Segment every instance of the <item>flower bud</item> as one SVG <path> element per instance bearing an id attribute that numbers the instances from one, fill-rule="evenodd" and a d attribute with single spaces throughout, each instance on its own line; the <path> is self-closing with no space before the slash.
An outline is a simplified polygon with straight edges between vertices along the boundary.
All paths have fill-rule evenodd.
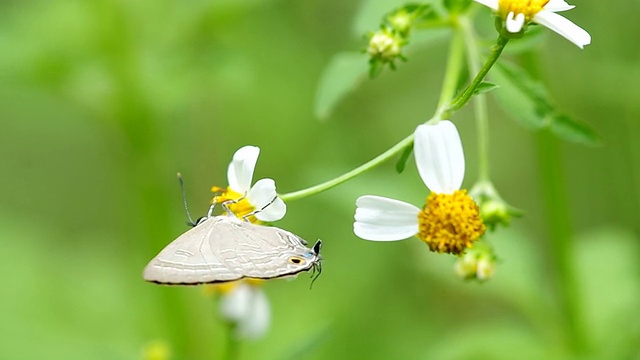
<path id="1" fill-rule="evenodd" d="M 458 257 L 455 266 L 455 270 L 458 276 L 464 279 L 474 279 L 480 281 L 485 281 L 493 277 L 496 267 L 496 258 L 491 247 L 490 247 L 485 243 L 477 243 L 474 247 L 469 249 L 462 255 Z"/>
<path id="2" fill-rule="evenodd" d="M 480 216 L 487 227 L 489 227 L 493 231 L 498 224 L 505 226 L 509 225 L 512 217 L 517 217 L 522 216 L 522 212 L 506 203 L 498 194 L 492 183 L 488 182 L 479 182 L 472 187 L 470 194 L 478 204 L 480 208 Z"/>
<path id="3" fill-rule="evenodd" d="M 402 43 L 401 39 L 394 35 L 393 32 L 387 29 L 383 29 L 371 34 L 367 51 L 370 55 L 372 60 L 378 60 L 384 63 L 393 62 L 396 58 L 400 56 Z"/>

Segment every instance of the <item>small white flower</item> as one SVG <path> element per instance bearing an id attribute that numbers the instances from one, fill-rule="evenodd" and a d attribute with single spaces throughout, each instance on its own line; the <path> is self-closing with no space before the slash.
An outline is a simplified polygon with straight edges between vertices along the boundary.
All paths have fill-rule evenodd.
<path id="1" fill-rule="evenodd" d="M 286 212 L 286 204 L 277 196 L 275 180 L 267 178 L 259 180 L 252 186 L 253 173 L 260 151 L 259 147 L 251 146 L 245 146 L 240 149 L 234 154 L 233 159 L 228 168 L 227 175 L 229 185 L 227 189 L 214 186 L 211 191 L 223 193 L 215 198 L 218 204 L 229 200 L 238 201 L 227 206 L 236 216 L 241 217 L 257 210 L 255 216 L 258 220 L 270 222 L 279 220 L 283 218 Z"/>
<path id="2" fill-rule="evenodd" d="M 485 228 L 478 214 L 478 207 L 464 190 L 460 190 L 464 175 L 465 165 L 461 141 L 455 125 L 447 119 L 434 125 L 419 125 L 414 136 L 414 151 L 417 168 L 422 179 L 431 192 L 423 209 L 402 201 L 371 195 L 360 196 L 356 201 L 354 232 L 357 236 L 366 240 L 379 241 L 394 241 L 416 236 L 428 244 L 432 251 L 460 254 L 484 233 Z M 457 216 L 449 216 L 453 210 Z"/>
<path id="3" fill-rule="evenodd" d="M 239 281 L 227 292 L 222 295 L 220 303 L 220 312 L 224 319 L 235 324 L 236 337 L 246 339 L 256 339 L 262 337 L 268 329 L 270 322 L 270 306 L 267 298 L 261 287 L 261 286 L 244 281 Z"/>
<path id="4" fill-rule="evenodd" d="M 496 11 L 505 22 L 505 28 L 510 33 L 517 33 L 521 32 L 527 22 L 531 21 L 543 25 L 564 37 L 576 45 L 581 48 L 591 43 L 591 37 L 588 32 L 562 16 L 555 13 L 575 8 L 562 0 L 473 0 Z"/>

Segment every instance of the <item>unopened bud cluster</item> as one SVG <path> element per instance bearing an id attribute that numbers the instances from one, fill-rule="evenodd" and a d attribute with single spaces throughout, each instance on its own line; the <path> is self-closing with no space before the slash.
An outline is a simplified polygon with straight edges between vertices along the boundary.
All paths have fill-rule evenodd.
<path id="1" fill-rule="evenodd" d="M 380 73 L 383 67 L 388 64 L 394 70 L 396 59 L 407 60 L 402 53 L 402 48 L 408 44 L 410 31 L 416 20 L 420 18 L 428 8 L 424 6 L 414 6 L 406 6 L 393 11 L 386 16 L 378 31 L 369 33 L 369 42 L 366 50 L 370 57 L 370 73 L 372 77 Z"/>
<path id="2" fill-rule="evenodd" d="M 493 277 L 496 267 L 496 258 L 491 248 L 487 245 L 483 243 L 480 243 L 469 249 L 457 259 L 455 266 L 456 273 L 462 278 L 472 280 L 485 281 Z"/>
<path id="3" fill-rule="evenodd" d="M 471 189 L 470 194 L 478 204 L 480 209 L 480 216 L 487 227 L 494 231 L 497 225 L 508 226 L 512 218 L 522 216 L 522 212 L 506 203 L 499 195 L 492 184 L 488 182 L 479 182 Z"/>

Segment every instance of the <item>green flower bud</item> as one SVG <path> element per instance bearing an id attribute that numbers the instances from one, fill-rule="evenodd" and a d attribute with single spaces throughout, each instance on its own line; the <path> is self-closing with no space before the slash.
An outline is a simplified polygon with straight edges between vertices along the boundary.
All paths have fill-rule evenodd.
<path id="1" fill-rule="evenodd" d="M 377 60 L 383 62 L 383 63 L 392 62 L 401 55 L 402 40 L 393 34 L 393 32 L 387 29 L 383 29 L 371 34 L 367 51 L 370 55 L 372 60 Z"/>
<path id="2" fill-rule="evenodd" d="M 471 280 L 486 281 L 494 276 L 496 268 L 496 258 L 491 247 L 483 241 L 475 244 L 473 248 L 468 249 L 464 254 L 458 257 L 455 266 L 455 270 L 458 276 L 464 279 Z"/>
<path id="3" fill-rule="evenodd" d="M 491 182 L 486 181 L 484 182 L 480 182 L 473 186 L 470 192 L 471 197 L 478 203 L 480 210 L 480 216 L 486 226 L 492 230 L 499 224 L 507 227 L 510 223 L 512 217 L 518 217 L 522 216 L 522 212 L 506 203 L 499 195 Z"/>

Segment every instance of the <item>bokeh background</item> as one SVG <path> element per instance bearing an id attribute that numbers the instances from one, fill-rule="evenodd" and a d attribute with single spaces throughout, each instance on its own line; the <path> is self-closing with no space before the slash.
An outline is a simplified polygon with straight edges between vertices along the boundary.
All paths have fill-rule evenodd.
<path id="1" fill-rule="evenodd" d="M 143 359 L 144 349 L 157 344 L 170 349 L 172 359 L 217 359 L 222 352 L 225 336 L 215 301 L 200 288 L 164 287 L 143 282 L 141 269 L 165 245 L 187 229 L 175 173 L 183 172 L 192 213 L 205 213 L 213 185 L 226 186 L 226 167 L 236 149 L 248 144 L 262 147 L 255 178 L 274 177 L 281 193 L 290 192 L 328 180 L 374 157 L 408 134 L 433 113 L 443 73 L 448 37 L 410 49 L 410 61 L 372 81 L 366 79 L 321 122 L 314 114 L 316 91 L 324 70 L 334 54 L 364 48 L 363 31 L 375 29 L 381 16 L 402 2 L 375 0 L 347 1 L 235 0 L 151 1 L 92 0 L 10 1 L 0 2 L 0 222 L 2 295 L 0 299 L 0 359 Z M 324 271 L 311 291 L 306 275 L 292 281 L 274 281 L 264 285 L 274 313 L 271 329 L 263 339 L 242 344 L 242 359 L 640 359 L 640 281 L 640 156 L 639 47 L 634 45 L 639 31 L 639 1 L 596 2 L 574 1 L 577 8 L 565 14 L 592 34 L 594 43 L 581 50 L 548 30 L 539 46 L 539 73 L 561 108 L 597 130 L 604 142 L 600 148 L 561 142 L 557 163 L 563 171 L 562 178 L 544 179 L 540 134 L 521 127 L 490 101 L 492 180 L 505 199 L 527 215 L 487 237 L 501 259 L 494 279 L 484 284 L 459 280 L 453 271 L 454 257 L 431 254 L 419 240 L 373 244 L 356 238 L 351 231 L 355 197 L 373 193 L 421 204 L 427 193 L 412 164 L 399 176 L 391 162 L 329 192 L 289 203 L 287 217 L 276 224 L 310 240 L 323 239 Z M 575 245 L 568 260 L 575 266 L 577 310 L 588 352 L 572 356 L 555 287 L 545 179 L 562 188 L 571 214 L 565 221 Z M 472 186 L 477 174 L 474 127 L 469 109 L 456 114 L 467 157 L 466 187 Z M 490 30 L 490 13 L 482 8 L 477 20 Z"/>

